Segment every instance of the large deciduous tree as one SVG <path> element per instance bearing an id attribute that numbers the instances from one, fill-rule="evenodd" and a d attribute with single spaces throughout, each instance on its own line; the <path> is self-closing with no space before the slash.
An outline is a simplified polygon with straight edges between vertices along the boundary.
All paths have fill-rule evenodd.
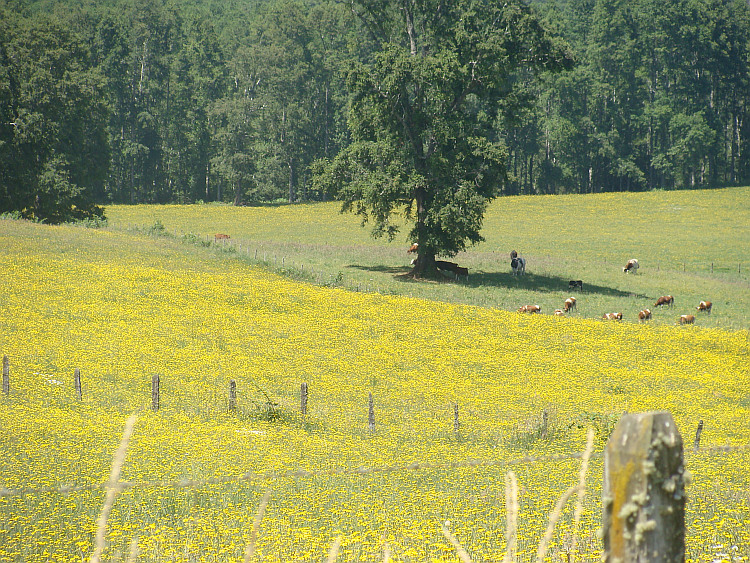
<path id="1" fill-rule="evenodd" d="M 393 217 L 401 213 L 413 224 L 409 239 L 420 243 L 414 276 L 430 276 L 435 271 L 435 255 L 453 256 L 470 244 L 481 241 L 480 229 L 487 204 L 496 196 L 505 177 L 505 148 L 497 139 L 495 125 L 500 114 L 517 110 L 519 105 L 531 101 L 511 94 L 520 74 L 535 69 L 560 69 L 572 63 L 565 50 L 551 38 L 533 11 L 519 0 L 499 3 L 476 0 L 349 0 L 348 4 L 358 18 L 374 51 L 368 61 L 353 63 L 348 72 L 350 144 L 331 161 L 317 166 L 317 185 L 333 191 L 344 200 L 343 210 L 353 211 L 374 222 L 373 235 L 393 238 L 398 230 Z"/>

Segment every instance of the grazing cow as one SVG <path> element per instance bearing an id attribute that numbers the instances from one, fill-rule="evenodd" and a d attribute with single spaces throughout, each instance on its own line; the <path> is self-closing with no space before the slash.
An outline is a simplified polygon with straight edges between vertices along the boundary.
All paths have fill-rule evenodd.
<path id="1" fill-rule="evenodd" d="M 620 312 L 616 313 L 606 313 L 603 315 L 603 319 L 608 320 L 614 320 L 621 321 L 624 315 Z"/>
<path id="2" fill-rule="evenodd" d="M 457 279 L 460 276 L 466 276 L 468 279 L 468 268 L 462 267 L 455 263 L 441 260 L 436 260 L 435 264 L 438 269 L 442 271 L 450 271 L 455 273 Z"/>
<path id="3" fill-rule="evenodd" d="M 694 324 L 695 320 L 695 316 L 693 315 L 681 315 L 679 322 L 680 325 L 687 324 Z"/>
<path id="4" fill-rule="evenodd" d="M 541 307 L 537 305 L 524 305 L 518 309 L 518 312 L 533 313 L 540 313 L 541 311 Z"/>
<path id="5" fill-rule="evenodd" d="M 574 289 L 579 288 L 582 292 L 582 284 L 583 284 L 582 280 L 570 280 L 569 283 L 568 289 Z"/>
<path id="6" fill-rule="evenodd" d="M 215 242 L 218 242 L 218 240 L 223 239 L 230 239 L 230 236 L 226 234 L 218 233 L 216 234 L 215 235 Z"/>
<path id="7" fill-rule="evenodd" d="M 623 272 L 628 273 L 636 273 L 639 268 L 639 264 L 637 259 L 630 259 L 627 263 L 625 267 L 623 268 Z"/>
<path id="8" fill-rule="evenodd" d="M 705 312 L 709 314 L 711 313 L 712 303 L 711 301 L 700 301 L 699 305 L 696 307 L 697 311 L 701 312 Z"/>
<path id="9" fill-rule="evenodd" d="M 407 251 L 408 254 L 415 253 L 418 251 L 418 243 L 413 243 Z"/>
<path id="10" fill-rule="evenodd" d="M 667 296 L 663 296 L 659 297 L 654 305 L 654 307 L 660 307 L 666 305 L 670 306 L 668 307 L 673 307 L 674 299 L 672 295 L 665 295 Z"/>
<path id="11" fill-rule="evenodd" d="M 521 275 L 525 274 L 525 269 L 526 263 L 524 257 L 516 257 L 511 259 L 511 266 L 513 275 Z"/>
<path id="12" fill-rule="evenodd" d="M 572 310 L 577 308 L 577 302 L 575 298 L 576 297 L 569 297 L 569 298 L 565 300 L 564 307 L 564 311 L 567 312 L 571 312 Z"/>
<path id="13" fill-rule="evenodd" d="M 554 316 L 564 317 L 565 316 L 565 312 L 564 311 L 560 309 L 556 309 L 553 314 L 554 314 Z"/>
<path id="14" fill-rule="evenodd" d="M 650 310 L 649 309 L 645 309 L 641 311 L 640 311 L 638 315 L 639 321 L 643 322 L 652 318 L 652 314 Z"/>

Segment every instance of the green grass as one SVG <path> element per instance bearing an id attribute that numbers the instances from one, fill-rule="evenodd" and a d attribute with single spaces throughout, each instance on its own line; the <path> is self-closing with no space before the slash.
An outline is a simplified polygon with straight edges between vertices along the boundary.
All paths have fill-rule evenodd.
<path id="1" fill-rule="evenodd" d="M 737 330 L 750 327 L 750 187 L 715 190 L 583 195 L 506 197 L 494 201 L 487 212 L 482 233 L 486 240 L 453 259 L 470 270 L 469 281 L 416 282 L 403 276 L 410 270 L 405 234 L 392 242 L 371 238 L 356 216 L 338 213 L 339 203 L 328 203 L 239 208 L 222 205 L 175 206 L 108 206 L 110 225 L 116 229 L 138 229 L 170 235 L 212 246 L 214 232 L 229 233 L 232 245 L 219 245 L 223 250 L 248 260 L 262 262 L 271 269 L 319 284 L 511 310 L 525 304 L 540 304 L 543 313 L 550 314 L 572 294 L 578 298 L 577 317 L 600 318 L 606 312 L 623 312 L 625 321 L 636 322 L 639 310 L 649 307 L 654 313 L 653 324 L 674 324 L 681 314 L 696 314 L 695 308 L 702 299 L 714 302 L 713 315 L 698 315 L 698 325 Z M 527 259 L 527 276 L 512 277 L 508 254 L 514 248 Z M 655 300 L 663 294 L 675 295 L 675 308 L 653 311 Z M 623 275 L 622 268 L 629 258 L 637 258 L 642 266 L 637 275 Z M 568 280 L 583 279 L 583 293 L 570 293 Z"/>

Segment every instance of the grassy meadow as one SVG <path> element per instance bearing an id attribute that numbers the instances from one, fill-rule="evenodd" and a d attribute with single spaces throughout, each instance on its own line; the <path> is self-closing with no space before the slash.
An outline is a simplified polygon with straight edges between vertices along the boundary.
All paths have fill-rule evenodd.
<path id="1" fill-rule="evenodd" d="M 734 330 L 750 328 L 750 188 L 737 189 L 585 195 L 511 197 L 498 199 L 488 208 L 482 233 L 486 241 L 451 259 L 470 270 L 469 280 L 456 283 L 416 283 L 402 277 L 409 269 L 407 230 L 393 242 L 371 238 L 357 216 L 338 213 L 340 205 L 334 202 L 311 205 L 239 208 L 220 205 L 184 206 L 111 206 L 106 211 L 114 228 L 148 230 L 159 222 L 168 234 L 212 240 L 215 233 L 226 233 L 240 253 L 267 266 L 321 284 L 516 311 L 522 304 L 540 304 L 543 314 L 552 314 L 572 294 L 578 299 L 577 317 L 600 319 L 605 312 L 623 312 L 625 322 L 637 322 L 638 312 L 647 306 L 654 312 L 653 324 L 674 324 L 681 314 L 692 314 L 701 300 L 713 301 L 713 314 L 698 316 L 699 325 Z M 511 275 L 509 253 L 514 249 L 527 259 L 527 275 L 522 279 Z M 675 308 L 655 312 L 653 305 L 659 296 L 668 294 L 675 296 Z M 622 268 L 629 258 L 638 258 L 641 267 L 637 275 L 623 275 Z M 567 282 L 572 279 L 584 281 L 584 292 L 569 292 Z"/>
<path id="2" fill-rule="evenodd" d="M 552 508 L 564 491 L 577 482 L 588 427 L 596 436 L 580 526 L 575 528 L 571 500 L 554 530 L 546 561 L 597 561 L 600 555 L 602 449 L 609 433 L 623 411 L 669 410 L 683 435 L 689 472 L 686 543 L 688 561 L 748 561 L 750 557 L 750 378 L 748 318 L 748 189 L 695 192 L 500 200 L 487 213 L 486 242 L 456 260 L 473 270 L 468 283 L 407 282 L 398 277 L 408 262 L 403 242 L 371 241 L 353 217 L 339 216 L 333 204 L 238 209 L 221 206 L 109 208 L 110 228 L 53 227 L 0 219 L 0 353 L 10 357 L 10 394 L 0 397 L 0 561 L 82 561 L 91 555 L 113 456 L 129 414 L 139 415 L 120 477 L 131 485 L 117 497 L 107 524 L 105 561 L 243 561 L 261 499 L 268 490 L 270 499 L 255 542 L 255 561 L 324 561 L 332 544 L 340 537 L 338 561 L 458 561 L 456 551 L 439 530 L 445 522 L 475 562 L 502 561 L 506 551 L 505 475 L 511 470 L 519 481 L 517 561 L 534 561 Z M 571 319 L 516 314 L 519 303 L 540 301 L 546 310 L 566 295 L 568 278 L 584 279 L 579 311 Z M 678 299 L 674 310 L 660 311 L 650 325 L 634 323 L 631 311 L 667 291 Z M 691 311 L 695 299 L 712 299 L 715 311 L 692 326 L 673 326 L 676 315 Z M 656 206 L 648 233 L 645 220 L 621 219 L 611 229 L 595 218 Z M 514 247 L 530 260 L 526 278 L 510 277 L 507 254 Z M 628 323 L 605 323 L 597 318 L 607 309 L 624 309 Z M 161 410 L 151 411 L 152 376 L 161 376 Z M 642 262 L 639 275 L 623 275 L 622 263 L 634 255 Z M 230 233 L 234 247 L 203 243 L 216 232 Z M 300 383 L 309 383 L 308 414 L 299 414 Z M 700 452 L 690 447 L 698 420 L 705 422 Z M 228 411 L 229 380 L 237 381 L 237 411 Z M 72 386 L 75 367 L 82 373 L 82 401 Z M 368 392 L 373 394 L 375 427 L 368 428 Z M 713 276 L 705 267 L 705 256 L 715 259 Z M 459 405 L 460 429 L 454 431 L 455 404 Z"/>

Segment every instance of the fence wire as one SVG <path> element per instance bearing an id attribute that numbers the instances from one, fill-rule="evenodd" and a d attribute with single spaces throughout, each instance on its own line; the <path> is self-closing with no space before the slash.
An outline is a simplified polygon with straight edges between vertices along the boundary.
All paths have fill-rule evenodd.
<path id="1" fill-rule="evenodd" d="M 204 479 L 183 479 L 168 481 L 119 481 L 116 486 L 121 491 L 133 489 L 161 489 L 200 488 L 205 486 L 247 482 L 265 482 L 286 479 L 300 479 L 339 476 L 360 476 L 433 470 L 443 471 L 475 468 L 508 467 L 529 464 L 542 464 L 581 459 L 583 453 L 571 453 L 546 456 L 527 456 L 510 460 L 468 460 L 442 463 L 418 462 L 408 464 L 376 466 L 361 466 L 354 468 L 342 468 L 318 470 L 306 470 L 300 469 L 284 471 L 248 472 L 238 475 L 217 477 Z M 16 497 L 52 493 L 67 494 L 108 489 L 108 482 L 77 485 L 60 484 L 44 487 L 9 489 L 0 486 L 0 497 Z M 730 453 L 750 449 L 749 444 L 734 446 L 716 446 L 693 451 L 685 451 L 686 458 L 702 454 Z M 603 457 L 603 451 L 592 454 L 591 459 Z"/>

